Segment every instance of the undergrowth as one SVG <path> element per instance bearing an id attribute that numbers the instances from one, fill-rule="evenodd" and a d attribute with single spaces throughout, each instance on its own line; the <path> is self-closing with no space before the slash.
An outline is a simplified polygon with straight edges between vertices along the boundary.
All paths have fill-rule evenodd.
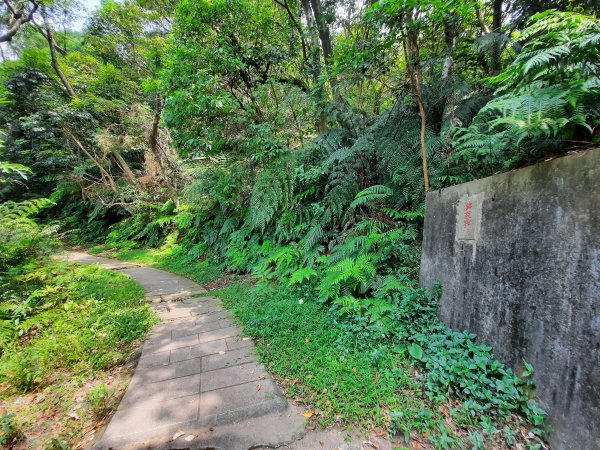
<path id="1" fill-rule="evenodd" d="M 113 371 L 128 360 L 134 347 L 145 335 L 155 320 L 152 311 L 141 301 L 144 292 L 139 285 L 124 275 L 93 266 L 79 266 L 41 261 L 14 269 L 2 278 L 4 285 L 1 304 L 6 315 L 11 316 L 2 323 L 12 325 L 12 339 L 4 338 L 0 359 L 0 389 L 7 402 L 7 410 L 16 415 L 3 417 L 9 434 L 18 428 L 27 437 L 29 448 L 41 448 L 54 438 L 75 444 L 96 420 L 102 418 L 98 401 L 82 400 L 88 390 L 102 382 L 111 382 Z M 119 385 L 112 379 L 111 394 Z M 58 430 L 62 430 L 61 435 L 52 435 Z M 36 401 L 24 400 L 33 397 Z"/>
<path id="2" fill-rule="evenodd" d="M 404 439 L 404 443 L 421 439 L 436 448 L 471 448 L 508 447 L 520 441 L 529 448 L 540 448 L 542 430 L 528 424 L 542 425 L 544 413 L 529 400 L 531 381 L 528 372 L 519 377 L 492 356 L 489 348 L 475 343 L 472 335 L 449 330 L 434 317 L 438 299 L 421 290 L 407 290 L 392 313 L 397 324 L 394 332 L 384 336 L 377 325 L 366 325 L 364 317 L 355 316 L 350 320 L 342 318 L 334 308 L 327 307 L 308 291 L 289 289 L 278 284 L 260 283 L 253 287 L 246 284 L 235 284 L 216 293 L 241 321 L 245 332 L 257 340 L 259 355 L 290 396 L 308 407 L 321 426 L 357 424 L 365 430 L 388 430 Z M 371 333 L 359 332 L 359 328 L 371 328 Z M 424 339 L 425 333 L 431 333 L 430 339 Z"/>

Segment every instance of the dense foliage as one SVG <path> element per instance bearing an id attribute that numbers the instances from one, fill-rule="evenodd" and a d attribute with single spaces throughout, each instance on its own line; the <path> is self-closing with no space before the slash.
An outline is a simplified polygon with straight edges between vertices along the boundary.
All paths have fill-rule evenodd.
<path id="1" fill-rule="evenodd" d="M 0 131 L 5 142 L 0 168 L 1 182 L 0 271 L 9 273 L 20 259 L 36 258 L 50 228 L 33 224 L 28 216 L 49 205 L 38 214 L 73 243 L 92 244 L 125 257 L 138 258 L 208 282 L 224 272 L 253 275 L 259 283 L 248 300 L 226 292 L 251 333 L 279 346 L 282 355 L 264 350 L 276 373 L 300 379 L 300 368 L 282 364 L 288 349 L 294 356 L 290 364 L 308 364 L 295 343 L 282 344 L 283 330 L 269 309 L 286 318 L 301 299 L 317 319 L 305 323 L 308 331 L 336 327 L 321 336 L 320 361 L 334 373 L 355 357 L 357 370 L 377 370 L 388 384 L 371 398 L 362 415 L 345 411 L 340 398 L 325 395 L 313 378 L 294 385 L 302 399 L 347 421 L 374 423 L 364 417 L 375 413 L 377 424 L 409 435 L 413 428 L 430 435 L 433 445 L 446 449 L 462 439 L 459 427 L 472 431 L 469 445 L 483 448 L 495 433 L 479 436 L 475 430 L 506 426 L 504 445 L 527 436 L 515 437 L 511 413 L 527 419 L 537 435 L 544 414 L 531 401 L 530 367 L 524 364 L 522 378 L 492 358 L 492 349 L 476 344 L 473 335 L 448 330 L 436 317 L 436 297 L 416 289 L 425 192 L 597 145 L 600 114 L 600 29 L 595 2 L 584 0 L 364 1 L 346 0 L 141 0 L 105 1 L 88 19 L 81 31 L 67 31 L 73 7 L 69 0 L 7 1 L 0 11 L 0 97 Z M 458 428 L 448 431 L 438 422 L 417 422 L 416 404 L 400 404 L 390 386 L 394 383 L 423 391 L 423 402 L 459 402 Z M 372 411 L 396 403 L 398 408 L 391 416 Z M 295 301 L 290 304 L 270 291 L 279 289 Z M 410 376 L 409 360 L 424 376 Z M 378 360 L 401 365 L 380 369 Z M 13 323 L 16 301 L 7 306 Z M 374 357 L 360 359 L 365 350 Z"/>

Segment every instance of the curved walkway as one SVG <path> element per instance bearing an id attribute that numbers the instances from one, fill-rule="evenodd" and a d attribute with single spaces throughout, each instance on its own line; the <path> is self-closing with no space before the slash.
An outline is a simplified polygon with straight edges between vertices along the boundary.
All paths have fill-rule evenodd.
<path id="1" fill-rule="evenodd" d="M 199 285 L 185 278 L 161 270 L 89 255 L 79 252 L 68 252 L 63 259 L 83 264 L 97 264 L 106 268 L 119 271 L 135 279 L 147 292 L 147 300 L 151 301 L 161 320 L 153 329 L 142 350 L 142 354 L 128 389 L 99 442 L 94 445 L 93 449 L 194 449 L 198 448 L 225 449 L 275 448 L 300 438 L 304 433 L 304 420 L 299 409 L 288 403 L 264 367 L 256 362 L 256 355 L 252 341 L 244 337 L 228 312 L 224 310 L 219 299 L 202 295 L 207 292 Z"/>

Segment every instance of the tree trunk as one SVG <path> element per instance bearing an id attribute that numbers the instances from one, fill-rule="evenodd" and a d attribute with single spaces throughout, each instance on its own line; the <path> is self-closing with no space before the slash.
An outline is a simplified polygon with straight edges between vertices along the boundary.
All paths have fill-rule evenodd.
<path id="1" fill-rule="evenodd" d="M 158 165 L 161 172 L 161 177 L 167 188 L 173 200 L 178 204 L 178 198 L 177 191 L 174 186 L 170 181 L 169 176 L 171 175 L 167 171 L 163 162 L 163 156 L 168 160 L 168 155 L 161 154 L 159 139 L 160 128 L 159 130 L 160 121 L 163 105 L 161 94 L 156 92 L 155 101 L 155 109 L 150 136 L 150 149 Z"/>
<path id="2" fill-rule="evenodd" d="M 406 45 L 407 69 L 413 95 L 417 102 L 421 121 L 420 134 L 420 140 L 425 193 L 430 190 L 425 136 L 426 128 L 426 114 L 422 98 L 422 84 L 420 64 L 420 53 L 418 31 L 409 24 L 413 21 L 414 11 L 410 11 L 407 16 L 407 23 L 405 24 L 406 36 Z"/>
<path id="3" fill-rule="evenodd" d="M 110 148 L 110 152 L 115 159 L 122 170 L 127 180 L 132 184 L 137 187 L 139 187 L 139 184 L 135 176 L 126 162 L 118 150 L 114 146 Z"/>
<path id="4" fill-rule="evenodd" d="M 43 6 L 41 10 L 45 28 L 45 36 L 50 48 L 51 64 L 52 67 L 64 86 L 69 97 L 72 99 L 76 97 L 76 94 L 70 83 L 62 71 L 58 60 L 57 49 L 58 45 L 55 40 L 51 29 L 46 11 Z"/>
<path id="5" fill-rule="evenodd" d="M 157 154 L 158 148 L 158 139 L 159 129 L 160 117 L 162 110 L 162 99 L 159 93 L 157 93 L 155 99 L 155 109 L 153 121 L 151 130 L 150 139 L 150 146 L 153 154 Z"/>
<path id="6" fill-rule="evenodd" d="M 307 26 L 309 30 L 310 48 L 311 50 L 309 62 L 309 68 L 310 74 L 313 79 L 317 89 L 315 90 L 317 107 L 321 110 L 318 115 L 315 125 L 318 131 L 321 132 L 328 130 L 328 119 L 324 110 L 326 103 L 326 94 L 321 77 L 321 46 L 318 44 L 317 39 L 313 30 L 316 24 L 314 11 L 311 5 L 312 0 L 301 0 L 302 10 L 304 14 Z"/>
<path id="7" fill-rule="evenodd" d="M 446 46 L 446 55 L 443 67 L 442 77 L 443 81 L 450 77 L 453 69 L 454 61 L 454 52 L 456 44 L 456 24 L 454 19 L 451 15 L 447 17 L 444 23 L 444 31 Z"/>
<path id="8" fill-rule="evenodd" d="M 301 0 L 301 9 L 304 15 L 306 21 L 306 25 L 309 29 L 310 28 L 314 26 L 314 20 L 312 12 L 312 9 L 310 5 L 310 0 Z"/>
<path id="9" fill-rule="evenodd" d="M 503 0 L 493 0 L 493 16 L 492 31 L 496 34 L 494 43 L 492 48 L 491 71 L 493 75 L 497 75 L 501 70 L 502 43 L 499 40 L 499 36 L 501 32 L 502 22 L 502 10 Z"/>
<path id="10" fill-rule="evenodd" d="M 316 23 L 322 48 L 324 61 L 327 66 L 331 65 L 331 60 L 333 56 L 333 51 L 329 27 L 325 19 L 321 2 L 320 0 L 310 0 Z"/>
<path id="11" fill-rule="evenodd" d="M 476 15 L 480 29 L 482 35 L 489 34 L 491 31 L 488 26 L 485 22 L 485 18 L 480 6 L 479 1 L 478 1 L 476 2 L 475 3 L 475 9 Z"/>
<path id="12" fill-rule="evenodd" d="M 452 77 L 454 66 L 454 53 L 456 45 L 456 37 L 458 33 L 457 26 L 458 22 L 451 13 L 446 18 L 444 25 L 444 30 L 446 45 L 446 57 L 444 63 L 442 74 L 442 79 L 450 88 L 450 92 L 443 106 L 442 115 L 441 127 L 453 125 L 455 120 L 454 114 L 456 103 L 455 83 Z"/>

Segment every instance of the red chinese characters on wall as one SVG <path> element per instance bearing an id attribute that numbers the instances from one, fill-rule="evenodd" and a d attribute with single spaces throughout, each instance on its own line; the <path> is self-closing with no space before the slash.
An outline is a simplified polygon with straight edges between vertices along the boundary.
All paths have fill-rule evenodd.
<path id="1" fill-rule="evenodd" d="M 472 215 L 473 203 L 468 201 L 465 205 L 463 219 L 463 223 L 464 227 L 470 227 L 472 223 Z"/>
<path id="2" fill-rule="evenodd" d="M 456 237 L 458 240 L 471 241 L 477 240 L 481 221 L 483 193 L 479 193 L 465 196 L 458 203 L 456 211 Z"/>

